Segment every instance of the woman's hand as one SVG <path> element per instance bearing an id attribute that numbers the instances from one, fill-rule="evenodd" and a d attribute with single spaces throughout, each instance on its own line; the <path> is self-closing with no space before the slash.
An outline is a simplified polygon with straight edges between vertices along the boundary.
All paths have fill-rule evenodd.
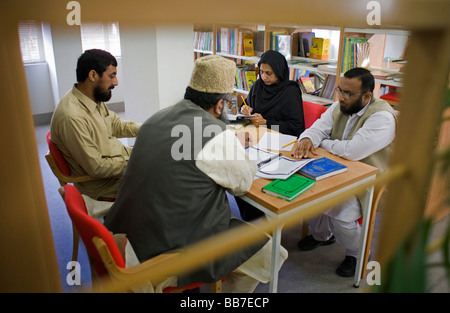
<path id="1" fill-rule="evenodd" d="M 251 113 L 253 110 L 254 109 L 248 106 L 242 105 L 241 108 L 241 114 L 247 115 L 251 115 Z"/>
<path id="2" fill-rule="evenodd" d="M 267 125 L 267 123 L 266 119 L 263 118 L 261 114 L 257 113 L 253 114 L 254 117 L 248 117 L 245 119 L 249 119 L 254 125 L 258 127 L 258 126 Z"/>

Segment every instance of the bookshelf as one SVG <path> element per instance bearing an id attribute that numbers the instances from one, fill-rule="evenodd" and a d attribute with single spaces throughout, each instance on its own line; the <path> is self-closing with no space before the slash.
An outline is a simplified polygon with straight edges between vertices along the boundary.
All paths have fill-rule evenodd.
<path id="1" fill-rule="evenodd" d="M 410 32 L 399 29 L 374 29 L 352 28 L 343 28 L 341 34 L 339 53 L 340 60 L 337 62 L 340 69 L 339 77 L 337 79 L 337 84 L 346 70 L 342 63 L 345 63 L 346 49 L 346 38 L 364 38 L 370 45 L 370 50 L 369 59 L 371 71 L 375 78 L 375 84 L 374 95 L 381 96 L 391 91 L 400 91 L 403 84 L 403 69 L 406 64 L 406 60 L 403 60 L 406 50 L 406 43 L 401 51 L 397 51 L 395 61 L 391 61 L 392 57 L 385 57 L 386 47 L 386 40 L 387 36 L 406 38 L 410 37 Z"/>
<path id="2" fill-rule="evenodd" d="M 257 64 L 262 53 L 270 49 L 279 49 L 274 48 L 275 40 L 275 36 L 294 38 L 290 40 L 290 45 L 297 44 L 296 37 L 303 33 L 309 33 L 316 29 L 334 30 L 339 32 L 340 28 L 327 26 L 323 27 L 314 26 L 274 25 L 267 24 L 263 25 L 235 24 L 211 24 L 209 25 L 194 25 L 194 59 L 207 54 L 216 54 L 233 60 L 237 63 L 238 67 L 242 67 L 246 64 Z M 298 80 L 297 74 L 299 70 L 309 76 L 318 90 L 329 76 L 333 76 L 333 80 L 331 84 L 330 90 L 334 90 L 335 78 L 338 74 L 337 69 L 337 59 L 329 60 L 319 60 L 306 57 L 298 56 L 298 48 L 292 49 L 291 45 L 289 49 L 291 55 L 287 57 L 290 70 L 290 76 L 292 80 Z M 240 29 L 248 33 L 251 32 L 253 35 L 254 50 L 251 56 L 246 56 L 239 47 L 237 48 L 238 43 L 237 35 Z M 327 97 L 319 96 L 316 94 L 309 94 L 304 91 L 304 99 L 324 105 L 330 105 L 333 101 L 333 93 Z M 241 105 L 240 95 L 246 97 L 248 93 L 248 89 L 241 86 L 235 89 L 238 96 L 238 105 Z M 207 49 L 199 48 L 206 46 L 199 41 L 208 40 L 204 38 L 213 38 L 213 45 Z M 206 31 L 208 35 L 203 35 Z"/>
<path id="3" fill-rule="evenodd" d="M 336 100 L 334 90 L 344 73 L 349 67 L 345 68 L 346 56 L 346 38 L 364 38 L 370 45 L 369 57 L 371 70 L 375 77 L 375 87 L 374 94 L 380 96 L 391 91 L 400 91 L 403 84 L 403 68 L 407 62 L 390 62 L 385 59 L 386 35 L 408 37 L 410 32 L 399 29 L 383 29 L 355 28 L 331 26 L 267 24 L 262 25 L 248 24 L 210 24 L 208 25 L 194 25 L 194 58 L 208 54 L 217 54 L 233 60 L 237 63 L 238 67 L 248 63 L 256 64 L 259 60 L 262 53 L 267 50 L 272 49 L 278 50 L 275 46 L 277 35 L 281 38 L 291 37 L 290 54 L 287 58 L 290 70 L 290 79 L 299 81 L 299 74 L 307 75 L 314 84 L 315 92 L 309 92 L 301 86 L 305 100 L 325 105 L 329 105 Z M 316 37 L 330 39 L 330 51 L 328 60 L 313 59 L 305 56 L 298 56 L 299 52 L 298 38 L 304 33 L 314 33 Z M 241 49 L 238 53 L 238 39 L 237 34 L 240 29 L 253 34 L 254 53 L 250 56 L 244 55 Z M 206 37 L 211 39 L 208 49 L 201 49 L 202 45 L 198 43 L 196 38 L 203 38 L 205 31 L 210 34 Z M 248 89 L 241 86 L 234 91 L 245 97 L 248 93 Z M 238 96 L 238 106 L 242 102 Z M 330 32 L 324 35 L 323 31 Z"/>

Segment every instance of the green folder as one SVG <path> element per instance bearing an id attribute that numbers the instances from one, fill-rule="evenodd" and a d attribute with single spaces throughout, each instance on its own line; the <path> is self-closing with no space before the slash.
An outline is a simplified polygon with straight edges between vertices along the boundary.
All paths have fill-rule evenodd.
<path id="1" fill-rule="evenodd" d="M 284 180 L 277 179 L 268 184 L 262 188 L 262 191 L 266 193 L 288 201 L 291 201 L 314 185 L 315 181 L 305 177 L 295 174 Z"/>

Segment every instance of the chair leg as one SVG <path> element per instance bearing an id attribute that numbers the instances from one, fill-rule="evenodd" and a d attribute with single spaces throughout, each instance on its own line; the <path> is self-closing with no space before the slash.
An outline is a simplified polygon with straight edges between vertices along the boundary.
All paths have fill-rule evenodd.
<path id="1" fill-rule="evenodd" d="M 362 266 L 361 279 L 362 279 L 366 276 L 367 270 L 367 265 L 369 258 L 372 239 L 374 228 L 376 217 L 376 208 L 374 208 L 369 218 L 370 218 L 369 222 L 367 235 L 366 240 L 366 245 L 365 250 L 362 256 L 363 260 L 362 261 Z"/>
<path id="2" fill-rule="evenodd" d="M 212 293 L 222 293 L 222 281 L 220 280 L 218 281 L 217 281 L 213 283 L 208 284 L 210 289 L 211 289 Z"/>
<path id="3" fill-rule="evenodd" d="M 72 225 L 73 231 L 73 246 L 72 261 L 77 261 L 78 254 L 79 242 L 79 235 L 74 225 Z"/>
<path id="4" fill-rule="evenodd" d="M 308 236 L 308 225 L 306 220 L 303 220 L 302 225 L 302 230 L 301 239 L 303 239 Z"/>

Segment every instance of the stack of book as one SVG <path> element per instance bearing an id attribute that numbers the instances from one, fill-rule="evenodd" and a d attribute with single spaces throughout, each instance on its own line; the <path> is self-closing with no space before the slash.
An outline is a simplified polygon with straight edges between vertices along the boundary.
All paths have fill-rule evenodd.
<path id="1" fill-rule="evenodd" d="M 364 38 L 356 37 L 345 37 L 344 40 L 343 56 L 342 69 L 343 74 L 350 69 L 356 67 L 370 68 L 370 60 L 369 56 L 370 50 L 370 45 L 368 39 Z"/>
<path id="2" fill-rule="evenodd" d="M 319 93 L 318 96 L 324 98 L 330 99 L 334 99 L 334 92 L 335 88 L 336 76 L 334 75 L 327 75 Z"/>
<path id="3" fill-rule="evenodd" d="M 194 49 L 198 50 L 207 51 L 212 51 L 213 49 L 213 32 L 207 32 L 195 31 L 194 34 Z"/>
<path id="4" fill-rule="evenodd" d="M 254 46 L 253 42 L 254 36 L 253 31 L 245 29 L 221 27 L 217 29 L 217 51 L 223 53 L 236 55 L 243 56 L 254 56 Z"/>
<path id="5" fill-rule="evenodd" d="M 249 63 L 244 65 L 240 65 L 236 67 L 236 88 L 239 89 L 249 91 L 257 80 L 255 67 L 253 63 Z"/>
<path id="6" fill-rule="evenodd" d="M 315 37 L 315 33 L 313 32 L 297 32 L 292 35 L 293 37 L 293 53 L 291 53 L 295 56 L 305 57 L 309 57 L 310 55 L 311 40 Z"/>

